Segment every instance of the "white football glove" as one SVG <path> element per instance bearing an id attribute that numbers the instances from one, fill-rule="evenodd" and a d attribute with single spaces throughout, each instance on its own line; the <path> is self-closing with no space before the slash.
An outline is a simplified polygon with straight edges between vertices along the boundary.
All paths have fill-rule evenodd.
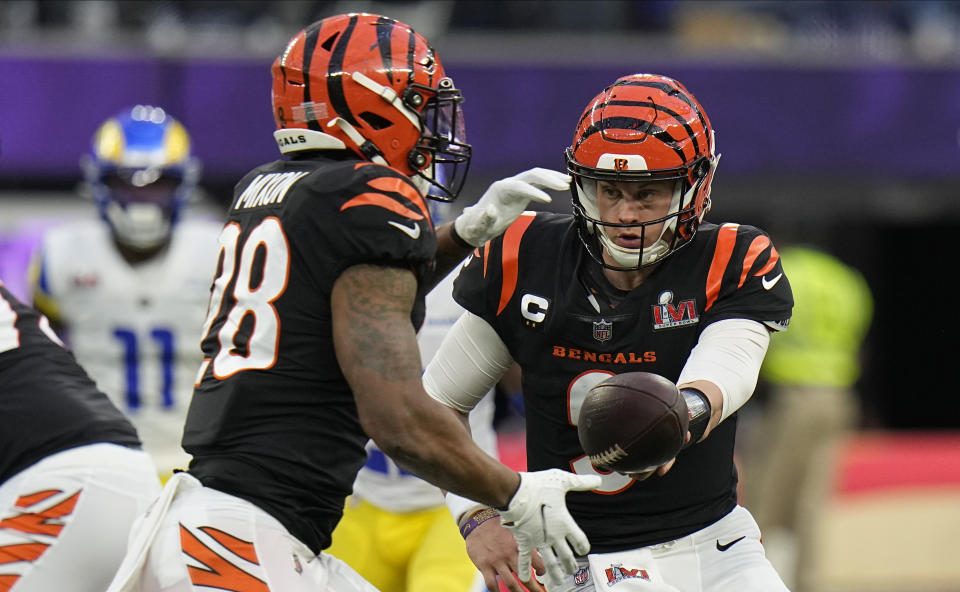
<path id="1" fill-rule="evenodd" d="M 475 205 L 467 207 L 454 221 L 454 229 L 461 238 L 474 247 L 478 247 L 503 233 L 506 229 L 526 208 L 530 201 L 550 203 L 552 198 L 541 189 L 548 189 L 558 191 L 570 189 L 570 176 L 557 171 L 536 167 L 508 178 L 499 180 L 491 184 Z"/>
<path id="2" fill-rule="evenodd" d="M 558 469 L 534 472 L 519 472 L 521 480 L 517 491 L 510 501 L 506 511 L 501 511 L 501 521 L 512 533 L 518 542 L 518 576 L 522 582 L 529 582 L 531 575 L 531 559 L 533 548 L 539 549 L 551 581 L 561 581 L 564 573 L 573 574 L 577 569 L 575 555 L 586 555 L 590 548 L 588 539 L 569 514 L 565 501 L 566 493 L 571 490 L 586 491 L 601 487 L 601 478 L 597 475 L 578 475 Z"/>

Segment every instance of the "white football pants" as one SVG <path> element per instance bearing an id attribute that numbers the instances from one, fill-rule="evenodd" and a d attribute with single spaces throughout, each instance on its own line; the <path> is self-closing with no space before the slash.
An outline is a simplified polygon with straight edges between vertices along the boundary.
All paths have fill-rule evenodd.
<path id="1" fill-rule="evenodd" d="M 721 519 L 701 530 L 679 539 L 658 545 L 625 551 L 590 555 L 577 558 L 580 569 L 575 575 L 566 577 L 562 583 L 548 583 L 548 592 L 563 592 L 608 591 L 613 585 L 618 592 L 788 592 L 787 588 L 765 555 L 758 526 L 750 513 L 744 507 L 739 506 Z"/>
<path id="2" fill-rule="evenodd" d="M 134 528 L 129 551 L 108 592 L 199 592 L 213 589 L 240 592 L 377 592 L 377 590 L 345 563 L 328 554 L 314 555 L 307 546 L 290 534 L 280 522 L 250 502 L 204 486 L 195 478 L 185 473 L 177 473 L 168 481 L 161 496 Z"/>
<path id="3" fill-rule="evenodd" d="M 124 555 L 132 524 L 161 491 L 155 465 L 146 452 L 117 445 L 101 443 L 73 448 L 51 455 L 18 473 L 0 485 L 0 589 L 12 592 L 49 592 L 59 590 L 78 592 L 103 592 L 113 577 Z"/>

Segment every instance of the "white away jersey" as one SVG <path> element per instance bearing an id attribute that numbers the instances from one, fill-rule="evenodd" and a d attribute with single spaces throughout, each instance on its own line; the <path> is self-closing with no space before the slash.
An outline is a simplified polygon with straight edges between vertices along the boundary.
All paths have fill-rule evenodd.
<path id="1" fill-rule="evenodd" d="M 169 248 L 146 262 L 131 267 L 117 251 L 107 226 L 97 219 L 74 222 L 52 229 L 43 237 L 35 298 L 38 307 L 65 329 L 67 341 L 76 358 L 100 388 L 134 422 L 145 449 L 152 455 L 162 475 L 168 475 L 175 468 L 186 468 L 189 459 L 180 444 L 185 415 L 201 359 L 200 338 L 218 251 L 217 238 L 221 225 L 203 220 L 184 221 L 176 226 Z"/>

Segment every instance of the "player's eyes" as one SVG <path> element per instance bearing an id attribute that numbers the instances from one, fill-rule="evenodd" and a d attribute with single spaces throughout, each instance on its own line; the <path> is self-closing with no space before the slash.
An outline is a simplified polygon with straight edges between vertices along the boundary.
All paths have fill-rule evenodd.
<path id="1" fill-rule="evenodd" d="M 601 192 L 605 197 L 614 198 L 620 196 L 620 191 L 616 188 L 612 186 L 601 186 Z"/>

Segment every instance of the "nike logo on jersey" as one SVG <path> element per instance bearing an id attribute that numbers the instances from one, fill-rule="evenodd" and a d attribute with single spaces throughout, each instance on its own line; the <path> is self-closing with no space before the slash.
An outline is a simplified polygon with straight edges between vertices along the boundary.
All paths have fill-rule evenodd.
<path id="1" fill-rule="evenodd" d="M 767 280 L 764 275 L 761 279 L 764 290 L 770 290 L 779 282 L 783 275 L 784 274 L 780 273 L 771 280 Z"/>
<path id="2" fill-rule="evenodd" d="M 719 540 L 716 541 L 716 546 L 717 550 L 722 552 L 726 551 L 731 547 L 745 538 L 745 535 L 735 539 L 725 544 L 721 544 Z"/>
<path id="3" fill-rule="evenodd" d="M 394 221 L 388 221 L 388 225 L 389 224 L 394 227 L 403 232 L 416 241 L 420 237 L 421 229 L 419 225 L 415 222 L 412 223 L 412 227 L 409 227 Z"/>

